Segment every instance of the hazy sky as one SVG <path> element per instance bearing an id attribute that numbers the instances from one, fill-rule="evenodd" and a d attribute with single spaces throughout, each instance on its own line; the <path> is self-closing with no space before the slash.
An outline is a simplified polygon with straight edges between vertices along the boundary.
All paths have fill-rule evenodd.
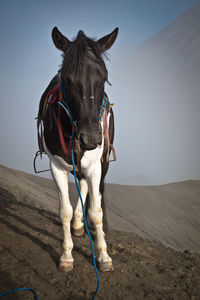
<path id="1" fill-rule="evenodd" d="M 109 53 L 111 62 L 107 62 L 112 87 L 107 89 L 110 97 L 116 104 L 114 111 L 116 111 L 116 124 L 120 125 L 120 134 L 126 134 L 126 120 L 120 119 L 120 101 L 124 101 L 124 105 L 131 100 L 118 98 L 112 99 L 112 95 L 116 95 L 116 90 L 120 88 L 116 80 L 116 74 L 120 74 L 119 69 L 114 75 L 115 70 L 127 56 L 131 55 L 138 46 L 154 35 L 199 1 L 191 0 L 169 0 L 113 1 L 78 0 L 68 1 L 56 1 L 0 0 L 0 32 L 1 40 L 0 71 L 1 93 L 0 128 L 0 164 L 33 173 L 32 163 L 34 155 L 37 149 L 36 128 L 35 118 L 37 114 L 39 102 L 41 95 L 51 79 L 56 73 L 62 60 L 61 54 L 55 47 L 51 39 L 52 28 L 56 26 L 70 39 L 76 36 L 78 30 L 82 29 L 90 37 L 98 38 L 112 31 L 115 27 L 119 26 L 119 35 L 115 44 Z M 150 157 L 148 172 L 137 162 L 142 159 L 139 152 L 135 153 L 132 163 L 124 163 L 127 158 L 120 141 L 121 141 L 119 134 L 116 130 L 116 150 L 119 155 L 119 160 L 111 165 L 107 181 L 109 182 L 126 183 L 126 178 L 133 178 L 133 184 L 138 183 L 144 184 L 146 181 L 134 182 L 134 178 L 140 176 L 150 178 L 153 183 L 162 183 L 174 180 L 174 174 L 165 176 L 160 172 L 155 173 L 156 164 L 152 165 Z M 134 146 L 134 142 L 130 136 L 129 143 Z M 148 148 L 142 153 L 148 157 Z M 49 162 L 45 161 L 43 165 L 47 166 Z M 181 176 L 176 179 L 183 180 Z"/>

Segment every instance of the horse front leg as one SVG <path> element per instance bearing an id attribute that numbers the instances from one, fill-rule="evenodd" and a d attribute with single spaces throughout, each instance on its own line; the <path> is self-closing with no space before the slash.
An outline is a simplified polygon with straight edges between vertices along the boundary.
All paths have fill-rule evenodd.
<path id="1" fill-rule="evenodd" d="M 73 268 L 73 261 L 74 261 L 72 256 L 73 242 L 71 237 L 71 233 L 70 224 L 73 214 L 73 209 L 70 203 L 69 197 L 68 184 L 68 172 L 60 169 L 56 165 L 52 160 L 50 164 L 52 175 L 57 186 L 59 191 L 60 201 L 60 216 L 62 223 L 64 236 L 63 243 L 63 253 L 61 257 L 60 256 L 59 264 L 58 266 L 59 270 L 67 272 L 71 271 Z"/>
<path id="2" fill-rule="evenodd" d="M 84 227 L 83 216 L 82 207 L 80 198 L 79 197 L 77 205 L 74 212 L 74 219 L 72 227 L 73 229 L 73 233 L 75 236 L 79 236 L 83 235 L 84 231 Z M 83 203 L 84 206 L 85 202 L 88 192 L 88 185 L 86 179 L 85 180 L 84 178 L 79 181 L 80 192 L 82 197 Z"/>
<path id="3" fill-rule="evenodd" d="M 99 252 L 98 263 L 99 269 L 102 271 L 112 271 L 114 270 L 111 257 L 108 255 L 107 250 L 107 245 L 105 239 L 105 234 L 103 230 L 103 214 L 101 204 L 101 200 L 102 196 L 99 190 L 100 186 L 101 174 L 101 162 L 99 161 L 100 162 L 96 163 L 93 169 L 87 177 L 88 186 L 89 190 L 90 202 L 89 214 L 91 219 L 94 224 L 96 232 L 96 239 L 97 247 Z"/>

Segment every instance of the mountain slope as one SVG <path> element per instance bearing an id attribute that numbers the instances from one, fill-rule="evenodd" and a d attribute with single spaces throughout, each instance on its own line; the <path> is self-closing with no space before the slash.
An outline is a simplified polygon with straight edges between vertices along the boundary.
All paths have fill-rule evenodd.
<path id="1" fill-rule="evenodd" d="M 200 222 L 200 181 L 187 181 L 185 182 L 176 183 L 160 186 L 127 186 L 110 184 L 106 184 L 105 193 L 108 222 L 110 229 L 133 232 L 144 238 L 150 239 L 156 242 L 178 250 L 192 249 L 194 251 L 200 252 L 200 242 L 199 238 Z M 59 201 L 56 186 L 52 180 L 47 179 L 32 175 L 0 166 L 0 187 L 15 195 L 16 199 L 29 205 L 33 205 L 39 209 L 46 209 L 59 218 Z M 70 183 L 70 198 L 74 208 L 78 198 L 74 184 Z"/>

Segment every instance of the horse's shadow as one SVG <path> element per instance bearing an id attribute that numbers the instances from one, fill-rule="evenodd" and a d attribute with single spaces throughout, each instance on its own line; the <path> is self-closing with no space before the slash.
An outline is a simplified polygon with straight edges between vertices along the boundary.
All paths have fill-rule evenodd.
<path id="1" fill-rule="evenodd" d="M 0 188 L 0 199 L 1 203 L 0 210 L 0 222 L 16 233 L 22 236 L 27 238 L 49 254 L 54 263 L 57 265 L 59 261 L 59 253 L 55 249 L 50 243 L 46 243 L 36 236 L 28 231 L 26 231 L 10 221 L 9 218 L 3 218 L 12 216 L 11 217 L 19 223 L 20 223 L 29 229 L 31 229 L 31 232 L 36 232 L 41 234 L 49 238 L 57 241 L 61 244 L 63 240 L 53 233 L 28 221 L 24 218 L 16 214 L 15 210 L 19 211 L 20 210 L 27 208 L 35 212 L 54 224 L 55 225 L 60 227 L 62 226 L 60 221 L 58 221 L 58 217 L 55 213 L 39 208 L 27 203 L 20 201 L 18 201 L 14 194 L 11 193 L 5 189 Z M 79 246 L 74 245 L 74 250 L 82 256 L 88 263 L 92 265 L 93 263 L 92 259 L 92 255 L 88 254 Z"/>
<path id="2" fill-rule="evenodd" d="M 87 254 L 82 248 L 76 245 L 75 244 L 73 249 L 85 259 L 89 264 L 93 265 L 93 259 L 91 254 Z"/>

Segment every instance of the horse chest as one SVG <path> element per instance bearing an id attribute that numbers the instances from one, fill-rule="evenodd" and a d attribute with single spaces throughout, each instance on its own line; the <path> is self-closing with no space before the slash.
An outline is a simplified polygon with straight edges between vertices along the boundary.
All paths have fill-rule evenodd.
<path id="1" fill-rule="evenodd" d="M 102 141 L 102 144 L 93 150 L 87 151 L 85 151 L 80 161 L 81 166 L 81 170 L 84 176 L 86 176 L 90 174 L 95 167 L 97 163 L 99 163 L 101 159 L 103 153 L 104 143 L 104 138 Z M 44 140 L 43 138 L 44 147 L 45 151 L 49 158 L 59 169 L 64 171 L 67 172 L 72 172 L 73 170 L 73 166 L 65 161 L 63 158 L 57 155 L 55 155 L 51 154 L 46 145 Z M 76 165 L 76 171 L 78 171 L 78 167 Z"/>

